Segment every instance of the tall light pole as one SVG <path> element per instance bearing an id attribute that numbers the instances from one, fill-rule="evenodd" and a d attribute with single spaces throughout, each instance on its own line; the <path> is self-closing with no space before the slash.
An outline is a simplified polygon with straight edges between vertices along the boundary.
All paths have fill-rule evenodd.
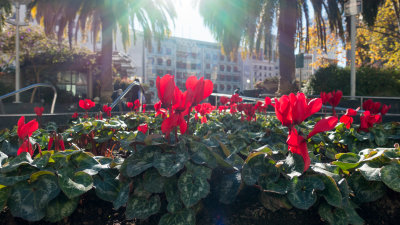
<path id="1" fill-rule="evenodd" d="M 357 18 L 356 15 L 357 15 L 361 12 L 362 6 L 362 1 L 360 0 L 348 0 L 345 5 L 345 11 L 346 15 L 351 17 L 351 72 L 350 87 L 351 87 L 350 94 L 353 99 L 354 99 L 356 95 L 356 77 L 355 58 L 356 38 L 356 22 Z"/>
<path id="2" fill-rule="evenodd" d="M 16 16 L 15 21 L 7 20 L 7 22 L 15 26 L 16 27 L 15 46 L 15 50 L 16 54 L 15 61 L 16 72 L 15 83 L 15 89 L 18 90 L 21 88 L 20 85 L 21 80 L 20 75 L 20 59 L 19 55 L 20 47 L 20 40 L 19 27 L 23 26 L 27 25 L 23 23 L 21 25 L 20 22 L 20 5 L 29 3 L 32 0 L 13 0 L 14 4 L 15 4 Z M 16 103 L 20 103 L 20 95 L 18 92 L 15 97 L 15 101 Z"/>

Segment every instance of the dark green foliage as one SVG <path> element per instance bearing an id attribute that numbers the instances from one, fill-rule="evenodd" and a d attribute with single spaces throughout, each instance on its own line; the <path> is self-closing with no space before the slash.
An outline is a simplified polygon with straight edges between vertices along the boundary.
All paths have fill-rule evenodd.
<path id="1" fill-rule="evenodd" d="M 366 67 L 361 68 L 357 68 L 356 81 L 357 82 L 356 89 L 356 96 L 400 96 L 400 72 L 393 70 L 372 68 Z M 317 71 L 311 79 L 308 93 L 319 95 L 320 92 L 329 92 L 335 90 L 342 90 L 344 95 L 350 95 L 350 68 L 342 68 L 333 65 L 326 68 L 322 68 Z"/>
<path id="2" fill-rule="evenodd" d="M 257 122 L 242 122 L 239 115 L 217 114 L 208 115 L 211 122 L 204 124 L 197 124 L 193 136 L 187 135 L 178 136 L 178 142 L 169 142 L 159 135 L 161 120 L 135 114 L 116 117 L 108 120 L 79 119 L 62 134 L 68 143 L 76 143 L 87 151 L 69 150 L 60 152 L 44 151 L 32 158 L 26 153 L 13 157 L 0 151 L 0 207 L 8 207 L 13 215 L 32 221 L 44 220 L 52 222 L 57 222 L 73 213 L 81 197 L 93 188 L 100 199 L 113 203 L 115 210 L 125 206 L 126 219 L 145 219 L 158 213 L 160 225 L 196 224 L 196 215 L 202 206 L 202 200 L 215 195 L 215 200 L 225 204 L 233 204 L 238 194 L 244 190 L 246 185 L 258 188 L 260 204 L 272 211 L 295 208 L 307 210 L 315 206 L 322 219 L 332 224 L 362 224 L 363 220 L 354 209 L 362 203 L 375 201 L 385 195 L 388 189 L 400 192 L 399 169 L 400 148 L 379 148 L 392 147 L 400 134 L 400 127 L 397 123 L 378 125 L 373 128 L 371 133 L 356 132 L 357 125 L 348 131 L 340 123 L 335 130 L 315 136 L 307 143 L 311 159 L 310 169 L 304 172 L 304 163 L 301 156 L 288 152 L 286 143 L 287 131 L 274 116 L 257 115 Z M 101 152 L 93 149 L 103 146 L 107 143 L 119 145 L 118 151 L 123 157 L 116 155 L 113 159 L 95 155 L 86 151 Z M 15 130 L 0 132 L 0 144 L 18 145 Z M 32 135 L 31 140 L 45 148 L 48 131 L 41 129 Z M 151 131 L 149 136 L 136 131 L 136 126 L 143 122 L 148 122 Z M 318 118 L 299 125 L 298 129 L 305 133 L 315 125 Z M 86 145 L 82 143 L 82 136 L 91 134 L 95 137 Z"/>

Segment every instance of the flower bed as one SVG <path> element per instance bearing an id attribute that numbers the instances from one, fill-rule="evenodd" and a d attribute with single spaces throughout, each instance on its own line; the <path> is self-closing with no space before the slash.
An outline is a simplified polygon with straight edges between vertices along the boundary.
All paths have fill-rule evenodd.
<path id="1" fill-rule="evenodd" d="M 365 106 L 368 110 L 361 115 L 361 125 L 352 125 L 352 118 L 358 114 L 357 110 L 350 110 L 340 119 L 334 116 L 324 118 L 310 117 L 321 109 L 322 101 L 332 102 L 335 106 L 338 96 L 335 92 L 331 101 L 324 95 L 323 99 L 308 99 L 301 93 L 281 97 L 272 103 L 270 99 L 254 104 L 242 104 L 238 95 L 222 99 L 218 110 L 206 103 L 199 104 L 212 93 L 212 85 L 209 81 L 193 77 L 188 79 L 186 92 L 180 91 L 175 85 L 173 76 L 167 75 L 157 80 L 160 102 L 155 107 L 155 112 L 139 111 L 140 103 L 132 104 L 134 111 L 126 115 L 112 117 L 110 109 L 104 106 L 105 117 L 100 113 L 91 119 L 86 112 L 81 117 L 76 113 L 68 129 L 59 131 L 54 123 L 38 130 L 39 124 L 35 121 L 25 122 L 22 117 L 17 128 L 0 132 L 1 151 L 0 156 L 0 208 L 6 207 L 12 216 L 31 221 L 42 221 L 57 222 L 69 216 L 82 206 L 82 201 L 89 193 L 110 204 L 115 210 L 124 211 L 126 219 L 147 220 L 150 216 L 156 224 L 196 224 L 196 215 L 203 215 L 215 205 L 229 207 L 248 193 L 257 198 L 264 211 L 275 212 L 282 216 L 282 210 L 301 212 L 311 212 L 330 224 L 363 224 L 364 220 L 359 214 L 358 206 L 384 199 L 389 194 L 400 192 L 400 149 L 397 143 L 400 138 L 400 123 L 380 124 L 381 118 L 389 109 L 369 101 Z M 87 112 L 93 105 L 89 99 L 79 104 Z M 277 116 L 267 115 L 265 111 L 274 111 Z"/>

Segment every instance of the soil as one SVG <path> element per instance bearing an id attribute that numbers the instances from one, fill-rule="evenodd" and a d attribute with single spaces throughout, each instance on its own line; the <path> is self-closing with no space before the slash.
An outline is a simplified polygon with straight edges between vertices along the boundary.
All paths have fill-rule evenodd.
<path id="1" fill-rule="evenodd" d="M 217 200 L 211 195 L 203 201 L 202 209 L 198 212 L 196 221 L 198 225 L 266 225 L 270 224 L 277 225 L 300 225 L 305 224 L 310 225 L 327 224 L 320 219 L 316 206 L 306 211 L 297 209 L 288 210 L 284 209 L 272 212 L 265 208 L 259 203 L 257 190 L 253 188 L 247 188 L 240 193 L 247 193 L 238 196 L 235 202 L 229 205 L 219 204 Z M 161 215 L 155 215 L 144 221 L 126 220 L 124 214 L 125 209 L 122 208 L 116 211 L 112 209 L 112 204 L 97 198 L 93 190 L 84 195 L 76 211 L 69 217 L 57 223 L 49 223 L 44 221 L 34 222 L 28 222 L 20 218 L 13 218 L 7 208 L 0 213 L 0 225 L 17 225 L 21 224 L 38 225 L 59 225 L 63 224 L 68 225 L 139 225 L 157 225 Z M 360 216 L 365 220 L 367 225 L 379 225 L 383 224 L 387 225 L 396 224 L 400 221 L 400 193 L 388 190 L 386 196 L 375 202 L 363 204 L 360 209 L 357 210 Z"/>

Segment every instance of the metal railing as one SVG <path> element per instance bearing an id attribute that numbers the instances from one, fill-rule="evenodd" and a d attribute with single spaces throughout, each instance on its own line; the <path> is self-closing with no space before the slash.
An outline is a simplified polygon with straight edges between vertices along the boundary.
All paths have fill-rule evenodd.
<path id="1" fill-rule="evenodd" d="M 362 103 L 363 103 L 365 99 L 389 100 L 396 100 L 400 102 L 400 97 L 389 97 L 367 96 L 357 96 L 353 97 L 349 96 L 342 96 L 342 99 L 360 99 L 359 105 L 355 107 L 353 108 L 355 109 L 359 106 L 360 108 L 359 112 L 361 113 L 365 111 L 363 110 L 362 109 Z M 262 98 L 248 97 L 244 96 L 240 96 L 243 100 L 248 101 L 256 102 L 259 101 L 264 101 L 266 96 L 271 97 L 272 103 L 274 103 L 274 97 L 279 98 L 280 96 L 273 94 L 264 94 L 260 96 L 264 97 Z M 215 103 L 217 107 L 218 105 L 218 98 L 223 96 L 229 98 L 233 95 L 229 94 L 212 93 L 211 96 L 215 97 Z M 335 107 L 336 111 L 341 113 L 345 113 L 345 111 L 350 107 Z M 331 110 L 331 106 L 327 105 L 323 105 L 322 108 L 325 112 Z M 387 113 L 386 116 L 400 116 L 400 114 L 396 113 Z M 309 95 L 306 97 L 311 98 L 318 98 L 321 96 L 317 95 Z"/>
<path id="2" fill-rule="evenodd" d="M 24 92 L 31 89 L 39 87 L 48 87 L 53 89 L 54 93 L 51 107 L 50 112 L 52 114 L 54 114 L 54 110 L 57 97 L 57 91 L 55 87 L 53 85 L 49 84 L 41 83 L 36 83 L 38 84 L 33 84 L 15 91 L 9 93 L 4 95 L 0 96 L 0 102 L 2 105 L 2 100 L 9 97 L 16 95 L 18 93 Z"/>
<path id="3" fill-rule="evenodd" d="M 118 97 L 111 105 L 111 110 L 118 104 L 119 104 L 126 95 L 135 85 L 139 85 L 142 90 L 142 93 L 144 93 L 143 89 L 140 85 L 139 83 L 135 82 L 134 82 L 130 84 Z M 140 96 L 143 97 L 143 94 Z M 142 98 L 141 101 L 142 103 Z"/>

